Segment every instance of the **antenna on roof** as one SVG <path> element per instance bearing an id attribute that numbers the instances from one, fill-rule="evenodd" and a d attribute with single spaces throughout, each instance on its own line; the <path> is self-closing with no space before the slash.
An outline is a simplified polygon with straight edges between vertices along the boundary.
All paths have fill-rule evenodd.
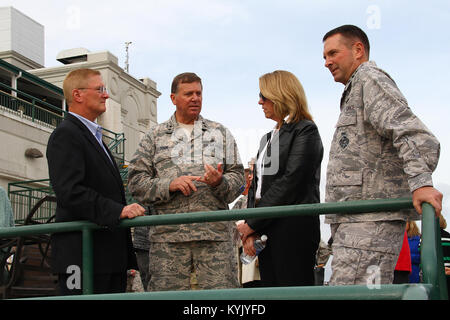
<path id="1" fill-rule="evenodd" d="M 128 74 L 129 72 L 129 45 L 133 43 L 131 41 L 129 42 L 125 42 L 126 56 L 125 66 L 125 70 Z"/>

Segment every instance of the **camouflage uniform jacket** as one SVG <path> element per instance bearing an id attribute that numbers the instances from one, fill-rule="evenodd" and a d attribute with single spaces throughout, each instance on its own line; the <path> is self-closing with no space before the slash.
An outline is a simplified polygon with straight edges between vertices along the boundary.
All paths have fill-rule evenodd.
<path id="1" fill-rule="evenodd" d="M 158 125 L 144 136 L 129 166 L 129 182 L 128 187 L 132 194 L 133 198 L 143 205 L 153 204 L 155 210 L 154 214 L 168 214 L 222 210 L 228 210 L 228 204 L 234 201 L 240 194 L 245 183 L 243 166 L 240 159 L 235 141 L 230 132 L 222 125 L 199 116 L 199 120 L 195 122 L 190 138 L 186 134 L 178 125 L 174 114 L 169 120 Z M 150 226 L 150 242 L 178 242 L 202 240 L 227 241 L 231 239 L 235 226 L 233 221 L 155 226 Z M 194 181 L 197 191 L 185 196 L 180 192 L 169 192 L 169 186 L 172 180 L 180 176 L 188 175 L 203 176 L 205 162 L 216 168 L 219 162 L 223 163 L 223 173 L 222 182 L 216 187 L 211 187 L 203 183 Z"/>
<path id="2" fill-rule="evenodd" d="M 403 96 L 393 80 L 387 73 L 377 67 L 374 62 L 365 62 L 358 67 L 347 82 L 341 100 L 341 111 L 331 145 L 327 171 L 326 202 L 333 202 L 353 200 L 410 197 L 412 191 L 424 186 L 432 186 L 432 173 L 437 165 L 440 152 L 440 144 L 436 138 L 412 112 Z M 339 223 L 344 222 L 419 219 L 417 213 L 411 209 L 398 212 L 387 212 L 346 215 L 327 215 L 325 223 Z"/>

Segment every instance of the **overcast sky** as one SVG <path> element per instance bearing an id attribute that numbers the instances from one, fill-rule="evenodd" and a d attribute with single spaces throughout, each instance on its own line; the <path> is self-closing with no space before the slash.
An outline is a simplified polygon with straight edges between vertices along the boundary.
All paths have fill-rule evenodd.
<path id="1" fill-rule="evenodd" d="M 45 67 L 60 65 L 55 58 L 61 50 L 82 47 L 94 52 L 107 50 L 118 57 L 121 67 L 125 65 L 125 42 L 130 41 L 130 73 L 137 78 L 148 77 L 157 82 L 157 88 L 162 94 L 158 100 L 158 123 L 167 120 L 175 110 L 169 99 L 171 81 L 175 75 L 187 71 L 196 72 L 203 79 L 204 91 L 202 116 L 220 122 L 229 128 L 237 140 L 243 163 L 255 156 L 260 137 L 274 126 L 274 122 L 265 118 L 258 101 L 258 78 L 265 73 L 280 69 L 291 71 L 297 76 L 304 86 L 312 115 L 320 130 L 325 150 L 322 185 L 323 190 L 330 143 L 339 111 L 339 101 L 344 85 L 335 82 L 329 72 L 324 66 L 322 37 L 328 30 L 343 24 L 356 24 L 367 33 L 371 43 L 371 59 L 392 76 L 413 110 L 441 141 L 441 158 L 434 175 L 434 185 L 444 193 L 444 215 L 450 223 L 449 204 L 450 179 L 449 124 L 450 120 L 449 101 L 450 41 L 449 36 L 450 2 L 439 0 L 423 1 L 343 0 L 339 1 L 325 0 L 308 1 L 304 0 L 221 0 L 75 1 L 48 1 L 0 0 L 0 6 L 13 6 L 45 27 Z"/>

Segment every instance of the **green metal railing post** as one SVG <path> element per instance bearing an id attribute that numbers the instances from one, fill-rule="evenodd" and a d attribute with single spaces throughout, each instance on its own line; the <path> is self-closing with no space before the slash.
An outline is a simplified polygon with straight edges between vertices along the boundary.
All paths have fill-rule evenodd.
<path id="1" fill-rule="evenodd" d="M 87 227 L 83 227 L 82 232 L 82 284 L 83 282 L 82 288 L 83 294 L 93 294 L 93 290 L 94 286 L 93 281 L 94 274 L 93 269 L 94 269 L 93 260 L 94 259 L 93 252 L 93 229 Z"/>
<path id="2" fill-rule="evenodd" d="M 33 206 L 32 201 L 32 194 L 33 194 L 32 190 L 29 190 L 28 193 L 28 205 L 27 212 L 30 212 Z M 24 219 L 25 221 L 25 217 L 23 217 Z"/>
<path id="3" fill-rule="evenodd" d="M 446 283 L 440 234 L 439 221 L 435 214 L 434 208 L 429 203 L 424 203 L 422 206 L 423 213 L 422 214 L 422 233 L 421 256 L 421 261 L 425 284 L 426 283 L 432 284 L 431 299 L 438 299 L 447 300 L 448 298 Z"/>

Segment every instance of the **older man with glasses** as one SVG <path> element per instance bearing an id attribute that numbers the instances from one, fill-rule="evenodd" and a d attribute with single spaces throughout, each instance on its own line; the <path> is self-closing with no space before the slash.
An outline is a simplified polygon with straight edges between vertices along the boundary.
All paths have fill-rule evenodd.
<path id="1" fill-rule="evenodd" d="M 109 97 L 99 71 L 88 69 L 78 69 L 69 73 L 63 83 L 64 95 L 70 110 L 64 120 L 54 131 L 50 137 L 47 148 L 47 157 L 51 184 L 57 197 L 56 222 L 87 220 L 104 227 L 94 232 L 94 293 L 106 293 L 125 292 L 127 279 L 126 269 L 136 268 L 136 258 L 133 253 L 130 229 L 115 228 L 121 219 L 130 218 L 143 215 L 145 210 L 142 206 L 135 204 L 127 205 L 122 180 L 113 157 L 108 148 L 102 141 L 101 127 L 95 122 L 98 116 L 106 111 L 106 101 Z M 81 294 L 82 242 L 80 232 L 52 234 L 52 268 L 59 276 L 60 293 L 64 295 Z"/>

